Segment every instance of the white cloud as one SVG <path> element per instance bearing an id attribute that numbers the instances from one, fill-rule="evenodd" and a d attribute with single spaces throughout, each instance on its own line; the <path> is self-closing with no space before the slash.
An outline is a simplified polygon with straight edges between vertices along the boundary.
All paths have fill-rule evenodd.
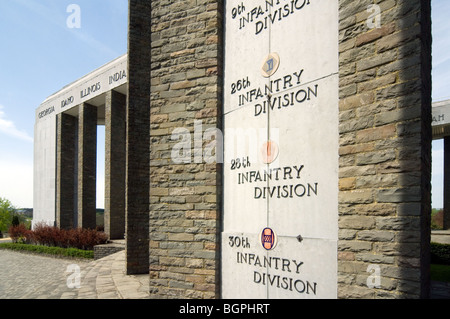
<path id="1" fill-rule="evenodd" d="M 33 166 L 32 161 L 19 161 L 15 159 L 10 160 L 4 159 L 0 159 L 0 197 L 7 198 L 15 206 L 19 208 L 33 208 Z"/>
<path id="2" fill-rule="evenodd" d="M 33 142 L 33 138 L 27 134 L 27 133 L 16 128 L 15 123 L 9 120 L 8 120 L 4 111 L 1 110 L 5 108 L 1 104 L 0 106 L 0 133 L 2 133 L 10 136 L 16 138 L 29 142 Z"/>

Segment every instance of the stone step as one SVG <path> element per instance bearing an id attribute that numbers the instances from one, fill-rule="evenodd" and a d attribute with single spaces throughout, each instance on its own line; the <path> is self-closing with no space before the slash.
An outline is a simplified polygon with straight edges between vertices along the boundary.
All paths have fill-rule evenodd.
<path id="1" fill-rule="evenodd" d="M 125 250 L 126 244 L 125 240 L 112 240 L 107 243 L 108 244 L 98 245 L 94 246 L 94 260 L 97 260 L 105 257 L 123 250 Z"/>
<path id="2" fill-rule="evenodd" d="M 433 230 L 431 233 L 431 242 L 433 242 L 445 244 L 450 244 L 450 230 Z"/>

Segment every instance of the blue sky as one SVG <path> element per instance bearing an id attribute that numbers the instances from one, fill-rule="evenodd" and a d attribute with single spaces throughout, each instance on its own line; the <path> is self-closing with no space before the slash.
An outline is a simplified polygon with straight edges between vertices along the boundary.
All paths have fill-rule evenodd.
<path id="1" fill-rule="evenodd" d="M 35 109 L 49 96 L 68 84 L 108 62 L 127 52 L 127 20 L 128 0 L 0 0 L 0 82 L 0 197 L 7 197 L 16 207 L 33 207 L 33 138 Z M 450 77 L 450 5 L 449 0 L 432 0 L 433 42 L 433 101 L 450 99 L 450 92 L 447 88 Z M 442 207 L 442 141 L 435 141 L 433 145 L 433 207 Z M 81 28 L 68 28 L 67 20 L 73 12 L 66 12 L 70 4 L 76 4 L 80 7 Z M 98 207 L 103 207 L 103 184 L 99 183 Z M 103 178 L 103 154 L 99 151 L 99 179 Z M 100 129 L 99 140 L 104 136 Z M 100 142 L 99 149 L 103 149 Z"/>
<path id="2" fill-rule="evenodd" d="M 0 72 L 0 197 L 8 198 L 16 207 L 33 207 L 33 140 L 35 116 L 35 110 L 47 97 L 86 74 L 127 52 L 128 0 L 0 0 Z M 80 28 L 68 28 L 67 20 L 72 21 L 74 11 L 66 12 L 70 4 L 78 4 L 80 11 Z M 101 163 L 99 167 L 100 177 L 104 169 Z M 100 182 L 99 192 L 102 196 L 103 188 Z M 104 158 L 100 151 L 99 164 Z M 103 149 L 100 143 L 98 149 Z M 99 139 L 102 135 L 101 129 Z"/>

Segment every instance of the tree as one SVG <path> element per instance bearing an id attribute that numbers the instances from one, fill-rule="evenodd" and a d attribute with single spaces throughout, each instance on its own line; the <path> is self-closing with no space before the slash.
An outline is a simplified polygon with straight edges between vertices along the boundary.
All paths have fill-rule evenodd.
<path id="1" fill-rule="evenodd" d="M 4 231 L 3 232 L 7 231 L 12 222 L 13 213 L 15 212 L 15 209 L 11 202 L 8 199 L 0 197 L 0 231 Z"/>
<path id="2" fill-rule="evenodd" d="M 18 226 L 20 224 L 20 220 L 18 216 L 16 215 L 15 214 L 12 218 L 12 226 Z"/>

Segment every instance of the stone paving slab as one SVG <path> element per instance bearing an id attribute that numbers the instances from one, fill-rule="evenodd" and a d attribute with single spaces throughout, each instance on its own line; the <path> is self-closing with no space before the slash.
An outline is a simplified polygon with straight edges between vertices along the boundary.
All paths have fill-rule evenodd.
<path id="1" fill-rule="evenodd" d="M 445 244 L 450 244 L 450 230 L 439 230 L 435 231 L 432 231 L 431 234 L 431 241 L 433 242 Z"/>
<path id="2" fill-rule="evenodd" d="M 432 294 L 431 298 L 434 299 L 450 299 L 450 283 L 446 282 L 440 282 L 432 281 L 431 286 L 432 284 L 433 289 L 432 290 Z"/>
<path id="3" fill-rule="evenodd" d="M 149 275 L 125 275 L 125 250 L 95 261 L 89 261 L 77 259 L 65 259 L 0 249 L 0 299 L 149 299 Z M 450 299 L 450 283 L 432 282 L 432 299 Z M 68 288 L 68 279 L 75 272 L 67 271 L 69 266 L 74 264 L 80 266 L 80 288 Z M 69 280 L 73 285 L 74 281 Z"/>
<path id="4" fill-rule="evenodd" d="M 51 299 L 60 297 L 64 293 L 72 291 L 67 286 L 67 277 L 71 274 L 67 272 L 68 266 L 76 263 L 81 267 L 86 267 L 88 262 L 80 260 L 61 259 L 5 250 L 0 250 L 0 298 L 11 299 Z"/>
<path id="5" fill-rule="evenodd" d="M 148 288 L 149 275 L 135 276 L 129 276 L 125 274 L 125 255 L 124 251 L 93 261 L 89 261 L 78 259 L 69 259 L 50 257 L 27 253 L 5 250 L 0 250 L 0 299 L 149 299 Z M 80 268 L 73 271 L 72 265 L 76 265 Z M 79 281 L 74 280 L 79 272 Z M 76 283 L 80 284 L 79 288 L 73 287 Z"/>

